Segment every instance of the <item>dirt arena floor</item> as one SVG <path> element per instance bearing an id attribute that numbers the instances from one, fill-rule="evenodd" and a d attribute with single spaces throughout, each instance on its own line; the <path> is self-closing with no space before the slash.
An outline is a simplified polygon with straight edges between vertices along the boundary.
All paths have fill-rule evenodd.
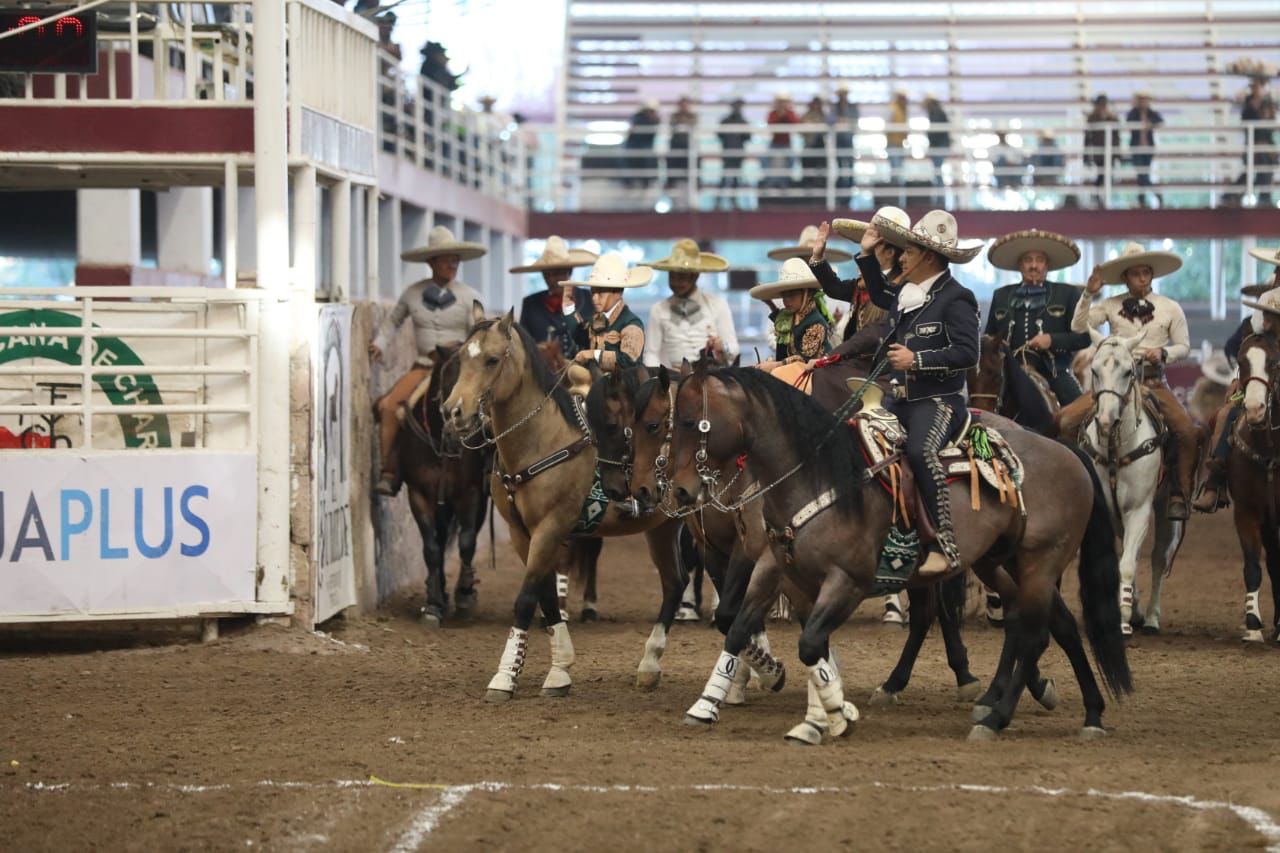
<path id="1" fill-rule="evenodd" d="M 881 626 L 869 605 L 837 637 L 850 696 L 864 712 L 851 737 L 816 748 L 790 747 L 781 737 L 805 712 L 804 680 L 795 661 L 795 627 L 771 625 L 774 647 L 789 664 L 788 684 L 779 694 L 751 693 L 747 707 L 726 709 L 714 730 L 693 730 L 682 724 L 683 712 L 697 696 L 720 647 L 719 635 L 704 625 L 677 625 L 665 656 L 663 682 L 655 693 L 637 692 L 632 680 L 657 602 L 657 580 L 638 539 L 608 544 L 601 569 L 601 624 L 572 625 L 578 655 L 571 697 L 554 701 L 538 696 L 549 653 L 544 636 L 534 633 L 520 693 L 506 706 L 487 705 L 481 697 L 501 651 L 519 571 L 508 551 L 495 574 L 484 568 L 478 618 L 427 634 L 413 620 L 421 598 L 407 597 L 379 615 L 337 621 L 328 636 L 265 626 L 226 630 L 217 642 L 173 641 L 120 647 L 7 637 L 0 663 L 5 699 L 0 717 L 0 848 L 7 850 L 213 850 L 711 849 L 1267 849 L 1280 850 L 1280 648 L 1242 646 L 1239 553 L 1228 515 L 1196 519 L 1165 595 L 1165 634 L 1135 639 L 1130 652 L 1139 692 L 1108 711 L 1109 739 L 1081 743 L 1079 695 L 1064 657 L 1052 647 L 1043 667 L 1056 678 L 1064 701 L 1050 714 L 1025 698 L 1014 725 L 995 743 L 967 743 L 968 708 L 959 704 L 936 637 L 927 645 L 915 678 L 896 709 L 870 710 L 864 701 L 892 666 L 904 634 Z M 996 661 L 999 633 L 973 620 L 965 629 L 974 671 L 986 681 Z"/>

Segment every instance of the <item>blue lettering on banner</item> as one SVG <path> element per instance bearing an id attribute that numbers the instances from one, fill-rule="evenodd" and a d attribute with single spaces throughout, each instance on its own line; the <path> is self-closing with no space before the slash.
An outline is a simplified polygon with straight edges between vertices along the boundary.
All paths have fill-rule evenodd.
<path id="1" fill-rule="evenodd" d="M 89 494 L 79 489 L 62 489 L 60 495 L 61 535 L 60 560 L 65 561 L 70 560 L 70 541 L 72 536 L 82 534 L 89 530 L 93 519 L 93 510 L 92 501 Z M 72 522 L 70 516 L 71 506 L 73 501 L 80 504 L 81 510 L 81 516 L 78 521 Z"/>
<path id="2" fill-rule="evenodd" d="M 164 556 L 168 551 L 171 545 L 173 537 L 173 508 L 172 503 L 173 491 L 172 487 L 165 487 L 163 491 L 164 532 L 162 541 L 159 546 L 150 546 L 146 541 L 144 531 L 143 488 L 134 488 L 134 513 L 135 539 L 139 552 L 148 559 L 154 559 Z"/>
<path id="3" fill-rule="evenodd" d="M 201 537 L 198 543 L 193 546 L 182 543 L 180 550 L 183 556 L 194 557 L 202 555 L 209 548 L 210 538 L 210 529 L 203 519 L 193 513 L 190 507 L 190 500 L 194 497 L 209 498 L 209 489 L 204 486 L 194 485 L 184 490 L 181 499 L 180 509 L 183 519 L 200 533 Z"/>
<path id="4" fill-rule="evenodd" d="M 47 561 L 53 561 L 53 553 L 39 508 L 34 493 L 30 493 L 26 509 L 20 525 L 11 558 L 11 562 L 17 562 L 25 549 L 29 547 L 40 547 Z M 29 526 L 34 523 L 35 529 L 35 535 L 28 535 Z"/>
<path id="5" fill-rule="evenodd" d="M 111 559 L 124 559 L 128 557 L 128 548 L 111 546 L 109 541 L 110 533 L 110 491 L 104 487 L 100 492 L 100 558 L 104 560 Z"/>

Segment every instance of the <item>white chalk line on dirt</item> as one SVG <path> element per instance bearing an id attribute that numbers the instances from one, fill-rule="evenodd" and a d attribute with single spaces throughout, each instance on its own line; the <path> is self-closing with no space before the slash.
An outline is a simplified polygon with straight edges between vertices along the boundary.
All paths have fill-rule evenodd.
<path id="1" fill-rule="evenodd" d="M 1081 797 L 1114 801 L 1129 800 L 1180 807 L 1197 811 L 1229 811 L 1266 840 L 1268 853 L 1280 853 L 1280 825 L 1265 809 L 1186 795 L 1156 794 L 1140 791 L 1108 791 L 1092 788 L 1081 790 L 1040 786 L 1005 786 L 957 783 L 934 785 L 915 785 L 872 781 L 853 786 L 816 786 L 794 787 L 759 785 L 708 784 L 666 786 L 561 784 L 555 783 L 517 784 L 487 781 L 460 785 L 430 784 L 391 785 L 389 787 L 439 791 L 440 797 L 417 813 L 390 849 L 394 851 L 417 850 L 446 815 L 464 802 L 472 792 L 543 791 L 589 793 L 663 793 L 695 791 L 806 795 L 855 793 L 861 790 L 876 789 L 915 793 L 939 793 L 1022 794 L 1055 798 Z M 82 783 L 27 782 L 23 786 L 27 791 L 57 793 L 96 790 L 162 789 L 184 794 L 212 793 L 245 788 L 268 788 L 313 790 L 330 789 L 373 788 L 387 784 L 371 780 L 337 780 L 325 782 L 267 780 L 248 783 L 195 784 L 146 782 Z"/>

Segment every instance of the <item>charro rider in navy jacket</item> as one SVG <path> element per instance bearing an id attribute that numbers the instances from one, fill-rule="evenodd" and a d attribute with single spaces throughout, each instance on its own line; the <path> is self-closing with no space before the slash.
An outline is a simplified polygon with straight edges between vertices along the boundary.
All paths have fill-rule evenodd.
<path id="1" fill-rule="evenodd" d="M 889 312 L 889 331 L 877 356 L 887 359 L 894 390 L 886 399 L 885 407 L 899 419 L 908 434 L 905 452 L 926 510 L 931 514 L 938 540 L 917 570 L 920 576 L 938 575 L 959 566 L 944 471 L 937 454 L 966 422 L 966 372 L 977 365 L 979 353 L 979 315 L 976 297 L 949 274 L 949 262 L 967 263 L 981 250 L 982 244 L 959 244 L 954 216 L 944 211 L 930 211 L 911 230 L 877 215 L 861 238 L 863 253 L 856 258 L 872 301 Z M 902 267 L 907 284 L 891 292 L 872 250 L 881 239 L 903 248 Z"/>

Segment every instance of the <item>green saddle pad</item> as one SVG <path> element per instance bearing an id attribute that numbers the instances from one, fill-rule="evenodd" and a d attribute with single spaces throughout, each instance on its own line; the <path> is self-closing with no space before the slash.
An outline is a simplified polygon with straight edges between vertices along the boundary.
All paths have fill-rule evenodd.
<path id="1" fill-rule="evenodd" d="M 881 596 L 895 593 L 904 588 L 918 561 L 920 543 L 919 534 L 914 530 L 900 531 L 897 526 L 891 526 L 883 544 L 870 596 Z"/>
<path id="2" fill-rule="evenodd" d="M 575 536 L 588 536 L 594 533 L 604 518 L 610 501 L 603 491 L 601 483 L 600 469 L 597 464 L 591 487 L 586 497 L 570 535 Z"/>

